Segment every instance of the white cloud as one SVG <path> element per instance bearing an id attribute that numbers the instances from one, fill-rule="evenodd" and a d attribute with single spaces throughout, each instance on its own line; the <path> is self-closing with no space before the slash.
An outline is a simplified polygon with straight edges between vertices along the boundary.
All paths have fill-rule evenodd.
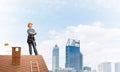
<path id="1" fill-rule="evenodd" d="M 52 12 L 62 10 L 60 9 L 71 7 L 69 8 L 73 7 L 73 8 L 77 7 L 77 9 L 81 8 L 90 9 L 95 9 L 96 11 L 96 9 L 100 10 L 103 9 L 103 10 L 107 9 L 107 8 L 112 10 L 112 11 L 116 10 L 114 11 L 120 11 L 120 3 L 119 5 L 120 1 L 118 0 L 34 0 L 36 1 L 28 0 L 22 0 L 18 1 L 12 0 L 13 1 L 4 0 L 0 0 L 0 13 L 4 13 L 3 14 L 7 12 L 10 13 L 8 12 L 15 13 L 26 14 L 30 14 L 30 15 L 35 13 L 44 14 L 49 14 L 49 12 L 52 13 Z"/>
<path id="2" fill-rule="evenodd" d="M 118 11 L 119 13 L 120 9 L 120 3 L 119 5 L 120 1 L 118 0 L 52 0 L 50 1 L 53 5 L 53 3 L 57 5 L 58 6 L 59 5 L 65 7 L 65 6 L 74 7 L 81 8 L 94 9 L 98 9 L 98 10 L 102 9 L 106 10 L 104 9 L 109 9 L 113 11 Z"/>
<path id="3" fill-rule="evenodd" d="M 19 11 L 23 12 L 32 13 L 36 12 L 40 10 L 42 12 L 47 12 L 47 13 L 55 11 L 59 11 L 61 9 L 69 7 L 76 7 L 77 9 L 82 8 L 89 9 L 102 10 L 100 9 L 104 10 L 109 9 L 113 11 L 120 11 L 120 3 L 119 5 L 120 1 L 118 0 L 38 0 L 34 1 L 30 0 L 26 0 L 14 1 L 15 0 L 7 2 L 6 0 L 2 2 L 4 2 L 5 3 L 0 2 L 3 4 L 1 4 L 2 6 L 0 7 L 3 9 L 9 10 L 12 9 L 14 11 L 20 12 Z M 3 6 L 5 6 L 5 8 L 2 7 Z"/>

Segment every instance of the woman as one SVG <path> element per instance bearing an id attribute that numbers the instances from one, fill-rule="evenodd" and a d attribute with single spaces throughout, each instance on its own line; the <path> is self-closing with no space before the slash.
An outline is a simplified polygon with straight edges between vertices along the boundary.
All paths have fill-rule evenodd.
<path id="1" fill-rule="evenodd" d="M 35 30 L 32 28 L 32 24 L 33 25 L 30 21 L 28 24 L 28 31 L 27 29 L 28 36 L 27 41 L 29 48 L 29 52 L 31 56 L 32 54 L 32 47 L 33 47 L 35 55 L 39 55 L 38 54 L 36 47 L 35 37 L 34 37 L 36 34 Z"/>

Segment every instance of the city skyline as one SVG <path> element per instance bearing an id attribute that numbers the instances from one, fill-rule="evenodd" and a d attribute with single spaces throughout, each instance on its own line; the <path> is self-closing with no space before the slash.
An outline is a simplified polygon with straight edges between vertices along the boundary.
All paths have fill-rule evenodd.
<path id="1" fill-rule="evenodd" d="M 109 71 L 109 72 L 119 72 L 120 69 L 120 61 L 118 62 L 113 63 L 113 62 L 102 62 L 97 65 L 96 69 L 90 67 L 89 66 L 86 66 L 84 64 L 82 65 L 82 72 L 108 72 Z M 60 71 L 60 72 L 62 71 L 63 72 L 65 71 L 66 72 L 66 71 L 73 71 L 74 72 L 74 71 L 76 72 L 75 70 L 77 69 L 74 69 L 74 67 L 65 67 L 65 68 L 58 67 L 60 65 L 56 64 L 54 66 L 56 66 L 57 65 L 57 67 L 58 67 L 57 70 L 58 70 L 58 72 Z M 74 40 L 72 39 L 68 39 L 67 44 L 65 45 L 70 46 L 70 47 L 75 45 L 79 47 L 80 45 L 77 45 L 77 44 L 80 44 L 80 42 L 76 42 L 79 41 L 78 39 L 77 41 Z M 58 58 L 59 56 L 58 56 L 59 55 L 59 52 L 58 51 L 59 51 L 59 48 L 57 44 L 55 45 L 55 47 L 53 48 L 53 56 L 56 56 L 56 59 L 57 59 L 57 63 L 60 63 L 58 62 L 59 60 L 58 60 L 59 58 Z M 74 41 L 74 42 L 71 42 Z M 77 44 L 74 43 L 77 43 Z M 53 62 L 55 61 L 56 62 L 55 60 Z M 54 63 L 51 63 L 54 64 Z M 73 48 L 73 47 L 72 48 Z M 83 56 L 84 56 L 84 55 Z M 58 56 L 58 57 L 57 56 Z M 72 69 L 73 68 L 73 69 Z"/>
<path id="2" fill-rule="evenodd" d="M 46 63 L 49 70 L 52 70 L 52 51 L 55 44 L 58 44 L 60 49 L 60 67 L 64 68 L 65 62 L 65 48 L 68 38 L 75 39 L 77 39 L 81 41 L 81 51 L 84 56 L 84 65 L 92 67 L 94 69 L 96 69 L 98 64 L 102 62 L 108 61 L 113 62 L 119 62 L 120 60 L 120 56 L 119 58 L 120 52 L 120 43 L 119 45 L 120 39 L 120 20 L 119 22 L 120 16 L 120 1 L 118 0 L 88 0 L 36 0 L 35 1 L 31 0 L 0 0 L 0 31 L 1 35 L 0 40 L 0 53 L 1 55 L 10 54 L 8 50 L 9 48 L 10 50 L 12 46 L 18 46 L 22 47 L 22 54 L 25 55 L 29 55 L 28 46 L 26 41 L 27 37 L 27 31 L 26 33 L 27 27 L 27 23 L 32 21 L 33 25 L 33 26 L 37 33 L 36 38 L 37 47 L 39 54 L 43 55 L 44 58 Z M 4 46 L 4 42 L 9 44 L 9 46 Z"/>

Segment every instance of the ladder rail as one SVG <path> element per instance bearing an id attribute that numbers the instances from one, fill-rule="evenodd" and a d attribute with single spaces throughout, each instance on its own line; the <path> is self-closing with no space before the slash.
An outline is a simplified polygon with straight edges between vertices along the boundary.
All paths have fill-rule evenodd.
<path id="1" fill-rule="evenodd" d="M 33 72 L 32 67 L 32 61 L 30 61 L 30 67 L 31 65 L 30 69 L 31 67 L 31 72 Z"/>
<path id="2" fill-rule="evenodd" d="M 39 68 L 38 61 L 36 61 L 38 70 L 38 72 L 40 72 Z"/>

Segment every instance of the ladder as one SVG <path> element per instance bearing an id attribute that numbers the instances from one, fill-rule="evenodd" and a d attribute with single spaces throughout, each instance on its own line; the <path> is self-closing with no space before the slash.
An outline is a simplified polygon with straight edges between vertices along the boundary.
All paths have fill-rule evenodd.
<path id="1" fill-rule="evenodd" d="M 31 72 L 40 72 L 39 68 L 38 61 L 30 61 L 31 68 Z"/>

